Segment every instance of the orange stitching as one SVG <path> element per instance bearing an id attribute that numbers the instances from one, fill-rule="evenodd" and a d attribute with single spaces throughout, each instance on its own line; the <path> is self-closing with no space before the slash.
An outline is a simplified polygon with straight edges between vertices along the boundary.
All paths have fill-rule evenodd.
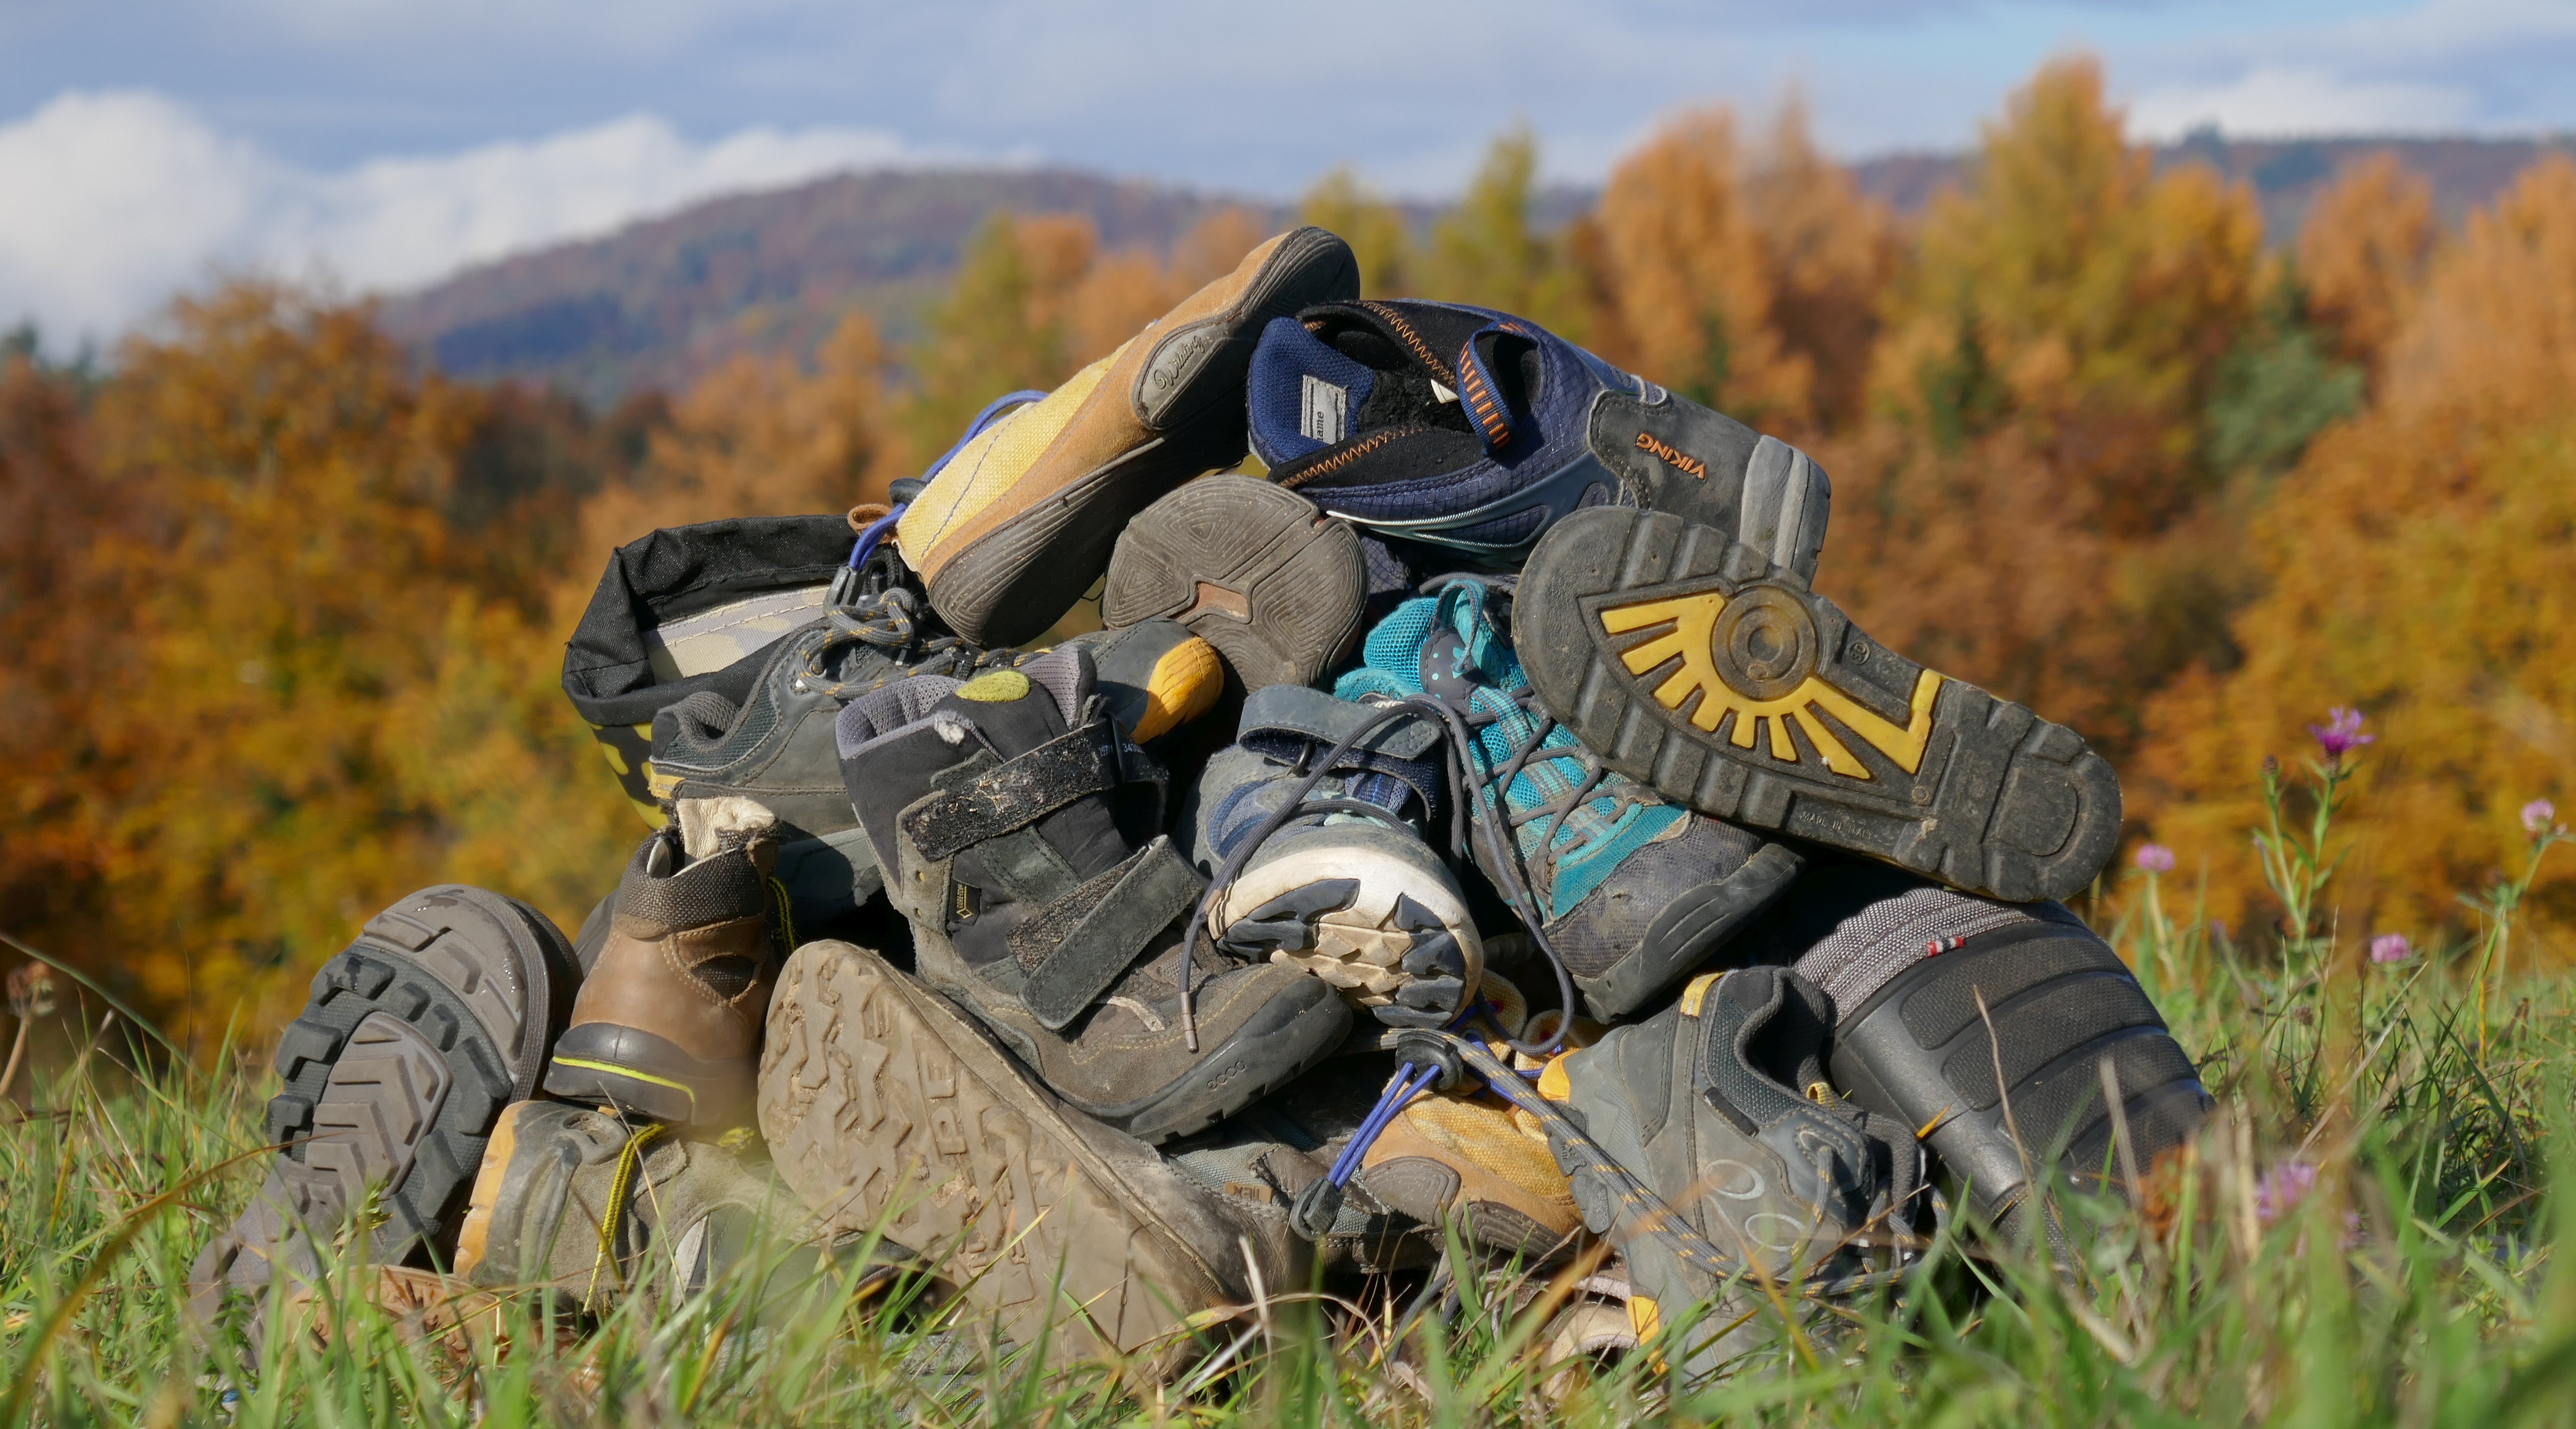
<path id="1" fill-rule="evenodd" d="M 1337 470 L 1354 460 L 1401 436 L 1432 429 L 1420 424 L 1399 428 L 1386 429 L 1359 440 L 1344 450 L 1310 468 L 1280 479 L 1278 484 L 1285 489 L 1295 490 L 1307 482 Z"/>
<path id="2" fill-rule="evenodd" d="M 1401 315 L 1383 303 L 1364 302 L 1358 305 L 1379 315 L 1413 351 L 1417 359 L 1447 386 L 1456 387 L 1459 381 L 1449 367 L 1441 361 Z"/>

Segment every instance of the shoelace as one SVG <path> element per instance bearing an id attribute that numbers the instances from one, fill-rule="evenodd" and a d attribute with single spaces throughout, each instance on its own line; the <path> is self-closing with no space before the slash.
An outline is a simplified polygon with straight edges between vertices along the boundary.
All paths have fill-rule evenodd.
<path id="1" fill-rule="evenodd" d="M 926 483 L 936 477 L 960 451 L 1003 415 L 1020 406 L 1043 400 L 1049 394 L 1033 389 L 1022 389 L 1007 394 L 989 403 L 972 418 L 957 442 L 926 468 L 919 479 Z M 846 567 L 849 572 L 860 572 L 886 535 L 890 533 L 908 510 L 910 503 L 895 503 L 888 512 L 859 533 Z"/>
<path id="2" fill-rule="evenodd" d="M 814 688 L 843 701 L 865 692 L 875 686 L 845 681 L 830 673 L 840 662 L 835 653 L 856 647 L 872 648 L 911 673 L 923 673 L 922 666 L 939 665 L 945 673 L 963 676 L 991 666 L 1008 664 L 1020 657 L 1018 651 L 977 647 L 953 633 L 926 634 L 922 597 L 906 586 L 894 586 L 846 604 L 834 604 L 826 610 L 827 634 L 807 655 L 804 679 Z"/>
<path id="3" fill-rule="evenodd" d="M 1614 799 L 1610 822 L 1640 801 L 1625 789 L 1599 794 L 1607 772 L 1580 744 L 1550 749 L 1542 746 L 1559 724 L 1537 704 L 1533 692 L 1475 686 L 1505 698 L 1535 721 L 1534 732 L 1491 774 L 1480 774 L 1473 748 L 1484 730 L 1510 716 L 1472 707 L 1473 694 L 1458 698 L 1427 692 L 1376 704 L 1374 714 L 1321 758 L 1313 760 L 1291 796 L 1230 852 L 1193 912 L 1190 937 L 1218 948 L 1213 926 L 1215 906 L 1265 842 L 1301 816 L 1334 812 L 1359 814 L 1407 827 L 1394 812 L 1358 801 L 1310 799 L 1313 792 L 1353 750 L 1404 718 L 1429 718 L 1443 729 L 1446 768 L 1452 790 L 1450 856 L 1453 863 L 1466 862 L 1476 835 L 1483 833 L 1500 892 L 1550 966 L 1567 1013 L 1551 1036 L 1533 1045 L 1506 1038 L 1514 1051 L 1543 1059 L 1562 1044 L 1576 999 L 1570 973 L 1547 939 L 1537 893 L 1529 878 L 1517 837 L 1521 828 L 1543 818 L 1549 821 L 1535 851 L 1550 888 L 1558 861 L 1589 844 L 1589 835 L 1560 851 L 1555 840 L 1569 818 L 1598 797 Z M 1512 811 L 1506 796 L 1512 783 L 1533 760 L 1577 759 L 1585 772 L 1569 791 L 1523 812 Z M 1191 958 L 1182 959 L 1179 1013 L 1188 1050 L 1198 1051 Z M 1455 572 L 1426 581 L 1419 589 L 1427 596 L 1463 581 L 1509 596 L 1511 579 Z"/>

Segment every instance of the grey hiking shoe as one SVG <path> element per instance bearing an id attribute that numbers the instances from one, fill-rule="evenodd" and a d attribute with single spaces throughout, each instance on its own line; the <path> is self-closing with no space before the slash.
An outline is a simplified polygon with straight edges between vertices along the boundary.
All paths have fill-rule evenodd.
<path id="1" fill-rule="evenodd" d="M 1708 1312 L 1674 1357 L 1693 1378 L 1781 1331 L 1780 1304 L 1804 1319 L 1815 1297 L 1866 1273 L 1884 1257 L 1862 1243 L 1887 1240 L 1913 1212 L 1920 1160 L 1909 1131 L 1840 1100 L 1824 1069 L 1834 1011 L 1821 990 L 1784 969 L 1762 966 L 1695 977 L 1674 1006 L 1644 1022 L 1611 1030 L 1597 1045 L 1555 1059 L 1540 1078 L 1539 1094 L 1558 1103 L 1616 1168 L 1603 1168 L 1589 1148 L 1556 1134 L 1553 1147 L 1589 1227 L 1613 1238 L 1634 1284 L 1630 1307 L 1642 1329 L 1703 1305 Z M 1655 1200 L 1642 1203 L 1621 1188 L 1619 1167 L 1642 1183 Z"/>
<path id="2" fill-rule="evenodd" d="M 279 1274 L 308 1283 L 320 1267 L 315 1245 L 363 1228 L 371 1259 L 381 1266 L 426 1265 L 452 1253 L 467 1191 L 502 1108 L 532 1093 L 581 980 L 566 939 L 537 909 L 483 890 L 446 884 L 406 896 L 366 922 L 358 938 L 316 973 L 307 1005 L 281 1036 L 275 1063 L 284 1087 L 268 1104 L 262 1134 L 282 1147 L 246 1211 L 205 1248 L 190 1272 L 191 1313 L 209 1321 L 230 1291 L 257 1292 Z M 352 1215 L 371 1204 L 376 1218 L 362 1228 L 349 1226 Z"/>
<path id="3" fill-rule="evenodd" d="M 1301 1194 L 1324 1176 L 1372 1109 L 1389 1070 L 1384 1056 L 1334 1057 L 1298 1079 L 1294 1086 L 1265 1098 L 1208 1130 L 1164 1145 L 1160 1152 L 1180 1173 L 1226 1203 L 1233 1218 L 1260 1225 L 1268 1238 L 1292 1235 L 1291 1213 Z M 1312 1253 L 1324 1272 L 1382 1273 L 1431 1263 L 1442 1251 L 1434 1217 L 1412 1215 L 1384 1195 L 1375 1178 L 1365 1171 L 1352 1179 L 1331 1223 L 1312 1242 Z"/>
<path id="4" fill-rule="evenodd" d="M 1828 993 L 1837 1009 L 1830 1066 L 1833 1081 L 1855 1104 L 1919 1132 L 1955 1183 L 1955 1201 L 2012 1235 L 2037 1233 L 2056 1250 L 2062 1227 L 2028 1223 L 2049 1184 L 2121 1191 L 2160 1156 L 2194 1138 L 2214 1104 L 2138 981 L 2112 949 L 2059 904 L 2006 905 L 1941 888 L 1897 870 L 1855 863 L 1818 867 L 1746 941 L 1751 954 L 1787 961 Z M 2116 1109 L 2105 1082 L 2120 1089 Z"/>
<path id="5" fill-rule="evenodd" d="M 1139 513 L 1118 537 L 1101 598 L 1102 619 L 1114 629 L 1157 617 L 1174 619 L 1214 645 L 1249 690 L 1277 684 L 1310 685 L 1346 655 L 1358 636 L 1368 584 L 1358 538 L 1351 527 L 1322 513 L 1310 500 L 1269 482 L 1239 475 L 1216 475 L 1187 483 Z"/>
<path id="6" fill-rule="evenodd" d="M 1187 917 L 1203 891 L 1199 878 L 1163 836 L 1163 771 L 1119 733 L 1097 691 L 1089 652 L 1074 648 L 964 683 L 918 676 L 851 704 L 838 729 L 846 787 L 888 878 L 888 897 L 913 925 L 920 977 L 962 1004 L 1074 1107 L 1152 1143 L 1203 1128 L 1292 1078 L 1341 1042 L 1350 1014 L 1329 987 L 1293 968 L 1235 962 L 1188 933 Z"/>
<path id="7" fill-rule="evenodd" d="M 544 1081 L 547 1092 L 593 1105 L 610 1105 L 644 1119 L 722 1129 L 749 1123 L 760 1031 L 788 935 L 780 920 L 783 897 L 772 882 L 778 824 L 762 806 L 743 798 L 681 801 L 680 821 L 648 837 L 631 860 L 619 887 L 604 942 L 588 972 Z"/>
<path id="8" fill-rule="evenodd" d="M 1537 697 L 1611 768 L 1703 813 L 1880 858 L 1968 890 L 2016 902 L 2066 898 L 2094 879 L 2118 840 L 2123 802 L 2114 770 L 2074 731 L 1884 649 L 1854 627 L 1834 604 L 1781 574 L 1762 552 L 1672 515 L 1604 507 L 1569 514 L 1533 549 L 1515 601 L 1514 639 Z"/>
<path id="9" fill-rule="evenodd" d="M 1193 863 L 1218 882 L 1209 927 L 1221 947 L 1312 972 L 1391 1026 L 1437 1026 L 1449 1023 L 1484 970 L 1481 941 L 1459 886 L 1421 832 L 1445 806 L 1438 728 L 1425 719 L 1383 713 L 1297 684 L 1258 689 L 1246 700 L 1236 743 L 1211 758 L 1184 805 Z M 1337 762 L 1326 763 L 1336 747 L 1358 740 Z"/>
<path id="10" fill-rule="evenodd" d="M 792 1191 L 778 1182 L 748 1134 L 721 1142 L 695 1139 L 658 1123 L 631 1124 L 594 1109 L 537 1099 L 508 1107 L 493 1131 L 459 1233 L 453 1272 L 473 1286 L 495 1290 L 541 1287 L 566 1295 L 594 1314 L 635 1293 L 671 1298 L 698 1293 L 757 1251 L 772 1261 L 771 1281 L 784 1292 L 821 1270 L 825 1257 L 804 1238 L 811 1222 Z"/>
<path id="11" fill-rule="evenodd" d="M 779 819 L 777 873 L 798 927 L 817 932 L 842 927 L 882 886 L 840 780 L 831 728 L 849 699 L 916 674 L 964 675 L 1029 657 L 970 645 L 932 616 L 891 551 L 878 550 L 861 571 L 846 564 L 864 548 L 842 516 L 744 518 L 658 530 L 616 551 L 566 650 L 563 684 L 577 711 L 590 723 L 625 793 L 651 827 L 661 826 L 679 799 L 750 798 Z M 1151 622 L 1114 636 L 1091 636 L 1117 716 L 1148 727 L 1159 716 L 1167 726 L 1190 712 L 1171 702 L 1187 694 L 1211 704 L 1222 686 L 1213 651 L 1168 622 Z M 1132 737 L 1150 740 L 1161 730 L 1140 727 Z"/>
<path id="12" fill-rule="evenodd" d="M 1269 1288 L 1306 1284 L 1306 1251 L 1280 1222 L 1242 1214 L 1243 1202 L 1216 1194 L 1138 1142 L 1068 1108 L 958 1009 L 872 952 L 844 942 L 808 943 L 791 958 L 773 1007 L 763 1057 L 759 1123 L 783 1177 L 831 1234 L 878 1233 L 920 1253 L 1002 1337 L 1025 1347 L 1045 1342 L 1053 1363 L 1089 1360 L 1114 1349 L 1168 1369 L 1186 1355 L 1189 1316 L 1253 1298 L 1247 1258 Z"/>

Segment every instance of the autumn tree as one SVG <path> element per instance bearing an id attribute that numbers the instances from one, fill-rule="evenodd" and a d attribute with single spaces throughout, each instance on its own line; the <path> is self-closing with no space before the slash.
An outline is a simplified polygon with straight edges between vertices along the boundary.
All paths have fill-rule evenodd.
<path id="1" fill-rule="evenodd" d="M 1413 242 L 1402 214 L 1394 205 L 1364 185 L 1353 171 L 1345 167 L 1333 170 L 1308 189 L 1299 204 L 1298 221 L 1335 232 L 1351 245 L 1359 267 L 1361 295 L 1367 298 L 1412 296 Z"/>
<path id="2" fill-rule="evenodd" d="M 2520 807 L 2537 796 L 2576 804 L 2576 480 L 2576 210 L 2576 164 L 2555 156 L 2532 168 L 2443 255 L 2388 346 L 2381 400 L 2351 425 L 2324 434 L 2254 522 L 2250 549 L 2268 588 L 2233 624 L 2244 661 L 2225 674 L 2195 673 L 2153 704 L 2140 805 L 2154 835 L 2209 872 L 2214 914 L 2239 919 L 2261 904 L 2242 851 L 2243 830 L 2258 817 L 2247 790 L 2263 756 L 2293 756 L 2306 743 L 2300 729 L 2333 704 L 2362 709 L 2377 732 L 2358 800 L 2366 896 L 2346 912 L 2354 923 L 2423 936 L 2461 918 L 2453 895 L 2520 863 Z M 2533 896 L 2544 945 L 2560 960 L 2575 954 L 2576 878 L 2563 862 Z"/>
<path id="3" fill-rule="evenodd" d="M 2312 203 L 2298 237 L 2298 258 L 2309 309 L 2340 358 L 2373 369 L 2421 290 L 2438 237 L 2428 183 L 2384 151 L 2348 168 Z"/>
<path id="4" fill-rule="evenodd" d="M 1786 357 L 1770 320 L 1773 274 L 1747 208 L 1732 120 L 1722 109 L 1682 116 L 1620 162 L 1608 180 L 1596 214 L 1606 307 L 1595 340 L 1608 358 L 1705 405 L 1725 410 L 1756 426 L 1805 420 L 1814 378 L 1812 362 Z"/>
<path id="5" fill-rule="evenodd" d="M 2250 196 L 2196 165 L 2155 176 L 2145 150 L 2129 145 L 2089 60 L 2047 66 L 1988 129 L 1966 185 L 1936 199 L 1872 365 L 1872 428 L 1822 451 L 1836 480 L 1835 525 L 1823 579 L 1877 635 L 2070 722 L 2117 753 L 2134 743 L 2142 697 L 2192 660 L 2224 661 L 2225 617 L 2250 591 L 2232 556 L 2228 492 L 2202 459 L 2205 409 L 2248 313 L 2256 281 L 2259 221 Z"/>
<path id="6" fill-rule="evenodd" d="M 1496 137 L 1458 203 L 1435 226 L 1419 265 L 1418 297 L 1482 306 L 1527 317 L 1580 342 L 1585 336 L 1584 315 L 1577 304 L 1578 284 L 1557 241 L 1538 229 L 1533 213 L 1539 152 L 1536 139 L 1525 126 Z"/>
<path id="7" fill-rule="evenodd" d="M 1850 172 L 1821 153 L 1813 142 L 1803 101 L 1793 96 L 1782 108 L 1751 158 L 1744 186 L 1744 207 L 1760 243 L 1770 288 L 1766 318 L 1785 360 L 1802 363 L 1807 371 L 1807 422 L 1841 428 L 1860 416 L 1886 291 L 1896 272 L 1900 252 L 1893 216 L 1884 205 L 1861 194 Z"/>

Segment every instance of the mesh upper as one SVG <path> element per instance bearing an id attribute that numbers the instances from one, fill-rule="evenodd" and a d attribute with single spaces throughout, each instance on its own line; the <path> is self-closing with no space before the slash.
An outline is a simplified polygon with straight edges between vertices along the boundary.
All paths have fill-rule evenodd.
<path id="1" fill-rule="evenodd" d="M 1978 898 L 1944 888 L 1925 886 L 1871 904 L 1846 918 L 1798 959 L 1793 970 L 1825 990 L 1843 1016 L 1856 1010 L 1889 981 L 1927 955 L 1930 946 L 2038 920 L 2029 909 Z"/>
<path id="2" fill-rule="evenodd" d="M 1516 654 L 1484 613 L 1491 593 L 1486 586 L 1466 581 L 1400 605 L 1371 631 L 1364 644 L 1364 666 L 1339 680 L 1334 694 L 1354 701 L 1372 695 L 1399 697 L 1422 693 L 1421 652 L 1436 631 L 1453 632 L 1466 641 L 1471 710 L 1499 717 L 1479 731 L 1467 754 L 1484 781 L 1535 740 L 1545 752 L 1526 763 L 1501 793 L 1514 814 L 1525 813 L 1571 792 L 1588 774 L 1581 744 L 1570 730 L 1556 724 L 1540 739 L 1541 719 L 1508 696 L 1529 685 Z M 1521 824 L 1515 838 L 1550 918 L 1564 916 L 1614 872 L 1632 853 L 1688 816 L 1614 772 L 1596 785 L 1596 795 L 1569 813 L 1559 826 L 1551 817 Z M 1553 825 L 1554 878 L 1548 878 L 1541 847 Z"/>

